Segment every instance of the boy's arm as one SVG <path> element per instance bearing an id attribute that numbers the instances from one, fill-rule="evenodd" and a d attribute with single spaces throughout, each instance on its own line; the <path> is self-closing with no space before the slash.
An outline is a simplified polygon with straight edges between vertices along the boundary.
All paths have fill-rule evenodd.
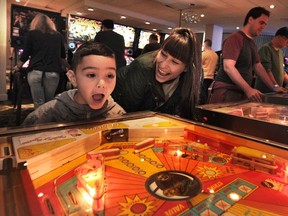
<path id="1" fill-rule="evenodd" d="M 54 107 L 53 109 L 54 100 L 52 100 L 42 105 L 32 112 L 26 117 L 21 125 L 24 126 L 30 126 L 39 124 L 43 123 L 47 123 L 54 122 Z"/>

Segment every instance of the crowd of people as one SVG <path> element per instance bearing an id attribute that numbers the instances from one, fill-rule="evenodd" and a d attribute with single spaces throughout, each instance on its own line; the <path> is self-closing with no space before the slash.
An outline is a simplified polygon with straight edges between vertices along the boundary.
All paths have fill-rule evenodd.
<path id="1" fill-rule="evenodd" d="M 30 59 L 28 78 L 31 89 L 35 110 L 24 120 L 23 125 L 33 125 L 41 123 L 86 120 L 93 120 L 132 112 L 149 110 L 174 115 L 193 120 L 196 106 L 200 104 L 230 102 L 239 101 L 247 99 L 256 102 L 261 102 L 263 93 L 272 92 L 287 92 L 283 85 L 288 83 L 288 76 L 284 70 L 284 58 L 282 49 L 288 45 L 288 27 L 282 27 L 275 34 L 271 42 L 265 44 L 258 50 L 253 38 L 259 35 L 268 23 L 270 12 L 262 7 L 254 7 L 247 13 L 241 30 L 233 33 L 224 40 L 220 59 L 212 48 L 212 42 L 209 38 L 204 41 L 204 49 L 201 53 L 201 43 L 190 28 L 180 27 L 173 29 L 169 36 L 160 45 L 156 34 L 151 34 L 149 41 L 142 54 L 127 66 L 124 56 L 125 46 L 123 37 L 112 30 L 114 25 L 113 20 L 103 20 L 102 25 L 102 31 L 97 33 L 94 41 L 82 44 L 73 55 L 71 66 L 64 62 L 65 56 L 63 38 L 57 31 L 47 16 L 39 14 L 33 20 L 31 26 L 20 61 L 14 69 L 18 70 L 29 57 Z M 63 68 L 63 63 L 67 71 L 67 76 L 74 88 L 54 97 L 59 80 L 59 74 Z M 255 87 L 253 83 L 253 77 L 256 76 Z"/>

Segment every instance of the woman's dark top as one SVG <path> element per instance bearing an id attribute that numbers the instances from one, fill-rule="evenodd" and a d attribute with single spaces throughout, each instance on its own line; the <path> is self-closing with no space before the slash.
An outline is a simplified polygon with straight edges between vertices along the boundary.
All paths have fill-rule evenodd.
<path id="1" fill-rule="evenodd" d="M 65 53 L 64 40 L 62 36 L 58 31 L 52 34 L 47 33 L 43 33 L 38 30 L 33 30 L 29 31 L 26 37 L 24 48 L 24 50 L 20 58 L 21 62 L 26 62 L 30 58 L 29 67 L 29 71 L 34 70 L 38 70 L 46 72 L 61 72 L 62 68 L 61 69 L 62 63 L 62 59 L 65 59 Z"/>
<path id="2" fill-rule="evenodd" d="M 154 52 L 149 52 L 136 58 L 129 66 L 124 67 L 117 71 L 117 78 L 115 90 L 113 91 L 112 96 L 117 103 L 124 108 L 126 112 L 144 111 L 147 110 L 160 112 L 170 114 L 176 115 L 180 115 L 179 110 L 179 103 L 181 98 L 180 89 L 181 84 L 184 78 L 181 75 L 178 86 L 171 96 L 166 102 L 164 99 L 164 93 L 161 84 L 156 81 L 155 76 L 155 58 L 157 51 Z"/>

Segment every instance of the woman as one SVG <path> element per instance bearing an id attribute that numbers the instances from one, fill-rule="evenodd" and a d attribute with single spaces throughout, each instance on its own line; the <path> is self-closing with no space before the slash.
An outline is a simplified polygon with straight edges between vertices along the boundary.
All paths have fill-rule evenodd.
<path id="1" fill-rule="evenodd" d="M 196 37 L 190 29 L 186 28 L 175 28 L 168 38 L 164 41 L 159 51 L 150 52 L 140 56 L 136 59 L 128 66 L 124 67 L 117 71 L 117 78 L 116 87 L 112 95 L 115 101 L 121 105 L 125 111 L 129 112 L 149 110 L 159 112 L 175 115 L 179 115 L 180 117 L 193 119 L 193 109 L 198 102 L 201 73 L 201 44 L 197 42 Z"/>
<path id="2" fill-rule="evenodd" d="M 35 109 L 46 102 L 54 98 L 55 94 L 59 81 L 62 68 L 63 60 L 65 63 L 65 53 L 64 40 L 62 36 L 56 29 L 55 25 L 51 19 L 47 16 L 43 14 L 39 13 L 33 19 L 30 26 L 30 30 L 27 35 L 26 38 L 23 52 L 20 58 L 20 60 L 14 70 L 19 70 L 24 63 L 30 58 L 29 63 L 28 83 L 29 83 Z"/>

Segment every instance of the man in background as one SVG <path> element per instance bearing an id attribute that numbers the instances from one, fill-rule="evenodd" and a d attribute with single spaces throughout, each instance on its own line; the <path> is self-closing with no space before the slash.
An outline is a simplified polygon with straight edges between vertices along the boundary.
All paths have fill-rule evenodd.
<path id="1" fill-rule="evenodd" d="M 103 20 L 102 24 L 101 31 L 96 34 L 94 41 L 97 42 L 103 43 L 109 47 L 113 50 L 116 56 L 116 65 L 117 69 L 118 69 L 126 65 L 125 52 L 125 44 L 124 37 L 121 35 L 113 31 L 114 27 L 114 23 L 112 20 L 106 19 L 107 20 Z"/>
<path id="2" fill-rule="evenodd" d="M 204 79 L 201 91 L 201 95 L 200 102 L 201 104 L 205 104 L 207 102 L 208 96 L 208 89 L 209 87 L 212 83 L 214 79 L 214 75 L 216 70 L 216 68 L 218 61 L 218 56 L 214 50 L 212 50 L 212 42 L 210 39 L 206 39 L 204 42 L 204 50 L 202 53 L 202 67 L 204 75 Z"/>
<path id="3" fill-rule="evenodd" d="M 270 78 L 275 86 L 283 86 L 284 82 L 285 83 L 287 87 L 288 81 L 288 75 L 284 70 L 284 54 L 282 49 L 286 47 L 288 44 L 288 27 L 283 27 L 279 29 L 278 29 L 275 35 L 271 41 L 263 45 L 259 50 L 259 54 L 261 62 Z M 262 92 L 263 93 L 267 93 L 272 92 L 272 89 L 268 88 L 259 77 L 256 77 L 255 86 L 255 88 Z"/>
<path id="4" fill-rule="evenodd" d="M 227 37 L 223 43 L 222 54 L 222 59 L 219 70 L 215 78 L 215 82 L 212 89 L 209 103 L 215 103 L 234 102 L 247 99 L 254 102 L 262 102 L 262 98 L 263 94 L 258 90 L 252 87 L 253 75 L 253 70 L 260 79 L 262 79 L 267 87 L 276 92 L 283 92 L 283 88 L 274 85 L 261 63 L 259 58 L 257 46 L 253 40 L 254 37 L 258 36 L 268 23 L 270 12 L 262 7 L 254 7 L 247 13 L 241 30 L 233 33 Z"/>
<path id="5" fill-rule="evenodd" d="M 142 54 L 152 51 L 160 49 L 161 46 L 159 42 L 158 44 L 158 35 L 154 33 L 152 33 L 149 37 L 149 43 L 145 45 L 145 46 L 141 54 Z"/>

